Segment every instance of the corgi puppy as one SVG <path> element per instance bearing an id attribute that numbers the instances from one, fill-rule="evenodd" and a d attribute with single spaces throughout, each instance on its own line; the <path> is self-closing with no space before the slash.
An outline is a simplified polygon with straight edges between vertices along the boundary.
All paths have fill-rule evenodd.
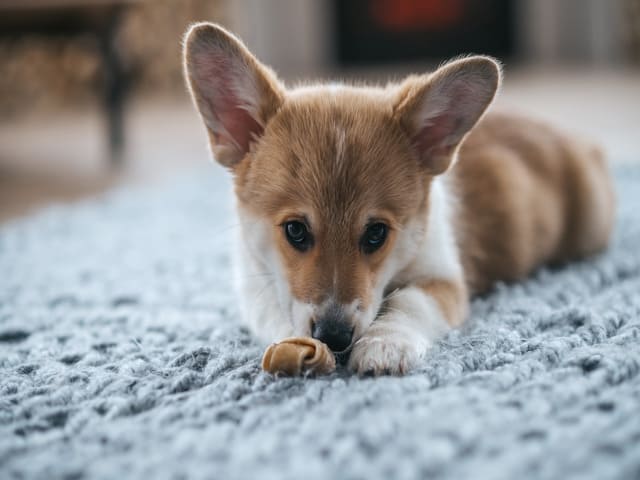
<path id="1" fill-rule="evenodd" d="M 217 25 L 202 22 L 191 27 L 184 40 L 184 71 L 192 97 L 205 125 L 215 159 L 232 172 L 240 224 L 236 247 L 237 284 L 245 321 L 260 339 L 269 342 L 292 336 L 314 336 L 348 359 L 348 367 L 359 374 L 404 374 L 414 366 L 441 335 L 465 321 L 470 295 L 488 291 L 496 281 L 519 281 L 544 262 L 559 262 L 592 254 L 606 247 L 612 228 L 614 204 L 612 186 L 603 157 L 597 149 L 526 118 L 486 112 L 501 83 L 501 67 L 492 57 L 472 56 L 451 61 L 432 73 L 411 76 L 398 84 L 377 87 L 322 84 L 289 89 L 233 35 Z"/>

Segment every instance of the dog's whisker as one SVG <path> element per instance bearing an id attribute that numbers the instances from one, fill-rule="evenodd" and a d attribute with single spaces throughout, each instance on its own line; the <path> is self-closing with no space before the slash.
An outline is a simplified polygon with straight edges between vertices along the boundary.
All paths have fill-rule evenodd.
<path id="1" fill-rule="evenodd" d="M 270 283 L 265 283 L 264 287 L 256 294 L 255 299 L 259 299 L 267 290 L 271 285 Z"/>

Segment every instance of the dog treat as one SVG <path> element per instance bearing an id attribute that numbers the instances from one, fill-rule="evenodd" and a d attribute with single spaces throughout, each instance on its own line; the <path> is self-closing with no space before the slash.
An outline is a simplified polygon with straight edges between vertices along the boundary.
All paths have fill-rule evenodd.
<path id="1" fill-rule="evenodd" d="M 336 365 L 334 355 L 327 345 L 315 339 L 307 337 L 292 337 L 270 345 L 265 352 L 262 361 L 262 369 L 273 374 L 280 374 L 294 376 L 306 373 L 320 374 L 318 375 L 328 374 L 335 370 Z"/>

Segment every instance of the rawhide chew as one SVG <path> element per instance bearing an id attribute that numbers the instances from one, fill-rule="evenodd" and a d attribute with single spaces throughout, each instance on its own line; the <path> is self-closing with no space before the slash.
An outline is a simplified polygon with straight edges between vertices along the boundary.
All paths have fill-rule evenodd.
<path id="1" fill-rule="evenodd" d="M 265 352 L 262 361 L 262 369 L 273 374 L 280 374 L 294 376 L 306 373 L 312 373 L 321 375 L 331 373 L 336 367 L 334 354 L 330 350 L 327 345 L 318 340 L 307 337 L 292 337 L 270 345 Z"/>

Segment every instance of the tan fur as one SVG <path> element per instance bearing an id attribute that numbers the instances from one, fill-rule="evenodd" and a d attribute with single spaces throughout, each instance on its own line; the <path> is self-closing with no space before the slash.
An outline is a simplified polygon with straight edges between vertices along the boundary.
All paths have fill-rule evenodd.
<path id="1" fill-rule="evenodd" d="M 458 235 L 465 273 L 471 292 L 476 293 L 486 291 L 498 280 L 513 281 L 521 279 L 542 263 L 571 260 L 595 253 L 606 246 L 612 229 L 614 204 L 612 187 L 605 163 L 599 151 L 585 142 L 569 137 L 546 125 L 532 120 L 502 113 L 493 113 L 486 116 L 469 135 L 460 150 L 458 162 L 453 168 L 459 200 Z"/>
<path id="2" fill-rule="evenodd" d="M 418 286 L 435 299 L 449 324 L 454 327 L 460 326 L 463 322 L 467 313 L 467 301 L 468 301 L 466 288 L 464 284 L 442 280 L 432 279 L 418 284 Z"/>

